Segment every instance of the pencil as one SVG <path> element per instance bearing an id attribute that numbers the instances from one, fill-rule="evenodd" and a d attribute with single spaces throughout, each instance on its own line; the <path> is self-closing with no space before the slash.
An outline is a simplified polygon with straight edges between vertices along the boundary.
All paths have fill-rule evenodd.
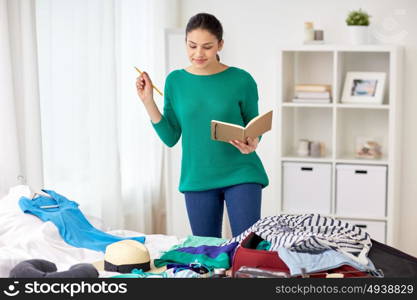
<path id="1" fill-rule="evenodd" d="M 162 96 L 163 96 L 162 92 L 155 86 L 152 84 L 152 87 Z M 141 72 L 137 67 L 134 67 L 136 70 L 137 71 L 141 74 L 142 74 L 142 70 Z"/>

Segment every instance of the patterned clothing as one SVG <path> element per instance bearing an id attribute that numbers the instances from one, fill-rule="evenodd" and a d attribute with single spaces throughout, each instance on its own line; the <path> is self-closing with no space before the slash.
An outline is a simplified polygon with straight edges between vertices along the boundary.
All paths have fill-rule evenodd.
<path id="1" fill-rule="evenodd" d="M 368 265 L 368 260 L 367 255 L 371 247 L 371 240 L 369 234 L 361 230 L 361 228 L 346 222 L 329 217 L 325 217 L 318 214 L 288 215 L 269 216 L 261 219 L 241 234 L 231 239 L 222 245 L 238 242 L 239 244 L 252 232 L 271 243 L 270 251 L 277 251 L 281 246 L 291 250 L 303 252 L 321 252 L 327 249 L 332 249 L 338 251 L 357 262 L 363 265 Z"/>
<path id="2" fill-rule="evenodd" d="M 209 269 L 218 268 L 222 268 L 229 269 L 231 266 L 233 254 L 235 249 L 238 245 L 238 243 L 231 243 L 224 246 L 205 246 L 205 245 L 194 247 L 189 247 L 179 248 L 165 252 L 160 258 L 154 260 L 154 265 L 157 267 L 166 266 L 164 265 L 175 263 L 184 264 L 197 263 Z"/>

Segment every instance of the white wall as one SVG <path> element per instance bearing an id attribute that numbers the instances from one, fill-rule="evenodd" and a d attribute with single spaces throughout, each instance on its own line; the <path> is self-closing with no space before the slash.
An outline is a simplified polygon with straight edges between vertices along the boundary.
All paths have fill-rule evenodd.
<path id="1" fill-rule="evenodd" d="M 200 11 L 214 14 L 223 23 L 225 44 L 228 55 L 220 55 L 224 63 L 244 68 L 252 74 L 258 83 L 260 99 L 260 111 L 265 111 L 262 99 L 276 99 L 275 89 L 276 71 L 276 50 L 280 44 L 301 43 L 303 38 L 303 26 L 305 21 L 313 21 L 315 29 L 323 29 L 326 43 L 348 43 L 348 34 L 344 20 L 350 10 L 361 8 L 371 14 L 371 25 L 374 43 L 393 43 L 405 46 L 404 70 L 403 139 L 402 148 L 403 158 L 402 173 L 403 171 L 402 196 L 400 200 L 400 244 L 396 247 L 410 254 L 417 256 L 417 235 L 413 232 L 417 225 L 417 183 L 417 136 L 415 135 L 417 106 L 417 59 L 417 0 L 353 0 L 349 1 L 319 0 L 295 0 L 291 1 L 277 0 L 180 0 L 180 26 L 184 28 L 189 18 Z M 278 197 L 273 193 L 273 187 L 267 187 L 264 192 L 263 215 L 268 215 L 277 210 Z M 263 160 L 268 173 L 268 163 L 273 161 L 273 154 L 266 151 L 273 141 L 264 137 L 258 152 Z M 269 171 L 272 186 L 276 175 Z"/>

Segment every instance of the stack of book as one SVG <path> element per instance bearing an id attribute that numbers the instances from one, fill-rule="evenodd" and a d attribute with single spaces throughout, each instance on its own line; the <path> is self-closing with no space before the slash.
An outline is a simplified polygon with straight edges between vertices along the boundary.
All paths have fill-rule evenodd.
<path id="1" fill-rule="evenodd" d="M 330 103 L 331 97 L 331 85 L 323 84 L 297 84 L 295 87 L 294 97 L 293 102 L 300 103 Z"/>

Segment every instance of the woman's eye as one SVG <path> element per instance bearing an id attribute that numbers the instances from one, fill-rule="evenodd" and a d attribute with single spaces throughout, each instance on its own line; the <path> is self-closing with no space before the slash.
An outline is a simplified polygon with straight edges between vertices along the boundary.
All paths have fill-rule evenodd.
<path id="1" fill-rule="evenodd" d="M 213 47 L 202 47 L 206 50 L 208 50 L 212 48 Z M 189 46 L 191 49 L 195 49 L 196 47 L 197 46 L 193 46 L 189 45 Z"/>

